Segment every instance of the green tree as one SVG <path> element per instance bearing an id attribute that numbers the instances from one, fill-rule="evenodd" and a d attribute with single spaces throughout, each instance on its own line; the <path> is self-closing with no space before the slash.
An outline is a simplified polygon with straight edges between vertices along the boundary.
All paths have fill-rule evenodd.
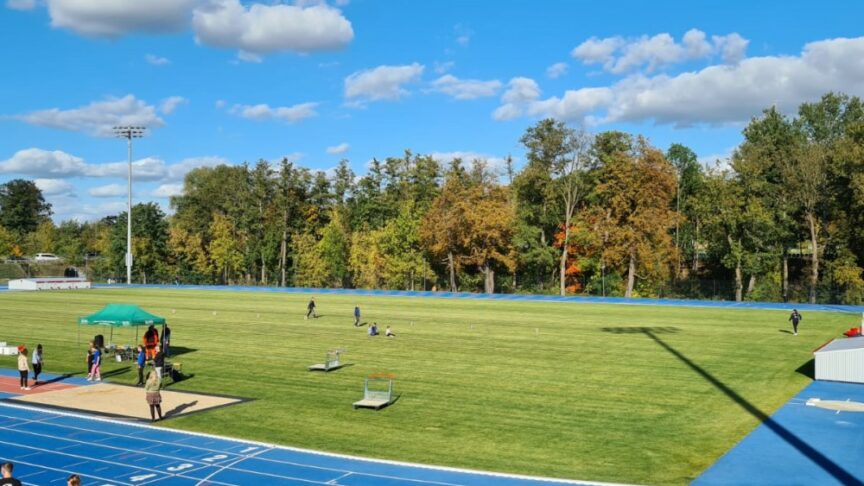
<path id="1" fill-rule="evenodd" d="M 15 179 L 0 185 L 0 225 L 22 236 L 36 230 L 39 225 L 50 217 L 52 213 L 50 204 L 45 201 L 41 191 L 32 180 Z"/>
<path id="2" fill-rule="evenodd" d="M 243 257 L 241 250 L 245 235 L 239 232 L 233 223 L 225 216 L 217 212 L 213 217 L 209 230 L 211 237 L 208 247 L 209 255 L 214 267 L 220 275 L 223 284 L 231 284 L 234 276 L 242 269 Z"/>
<path id="3" fill-rule="evenodd" d="M 132 208 L 133 270 L 133 277 L 137 274 L 143 283 L 160 280 L 166 277 L 167 269 L 165 265 L 168 255 L 168 224 L 164 214 L 157 203 L 138 203 Z M 122 224 L 113 224 L 109 251 L 110 267 L 116 275 L 125 275 L 125 257 L 127 242 L 127 225 L 122 223 L 127 222 L 127 213 L 123 212 L 115 219 Z"/>
<path id="4" fill-rule="evenodd" d="M 602 215 L 598 218 L 601 234 L 606 234 L 603 255 L 606 262 L 626 265 L 626 279 L 625 297 L 632 297 L 637 275 L 654 283 L 668 276 L 669 266 L 675 256 L 675 248 L 668 231 L 675 225 L 678 215 L 671 207 L 676 187 L 674 169 L 661 152 L 652 147 L 644 139 L 638 138 L 632 151 L 619 151 L 603 155 L 594 198 Z"/>

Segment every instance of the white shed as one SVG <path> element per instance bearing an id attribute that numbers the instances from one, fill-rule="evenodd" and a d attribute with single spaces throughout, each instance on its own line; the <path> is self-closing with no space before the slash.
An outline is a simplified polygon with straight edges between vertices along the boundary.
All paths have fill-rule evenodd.
<path id="1" fill-rule="evenodd" d="M 852 337 L 854 338 L 836 339 L 814 351 L 815 359 L 815 379 L 820 380 L 838 381 L 845 382 L 864 383 L 864 337 Z"/>

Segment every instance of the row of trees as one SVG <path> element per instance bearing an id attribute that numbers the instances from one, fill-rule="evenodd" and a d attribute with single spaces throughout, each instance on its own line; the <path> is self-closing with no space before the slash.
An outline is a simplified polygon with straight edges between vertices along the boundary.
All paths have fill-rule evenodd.
<path id="1" fill-rule="evenodd" d="M 828 93 L 819 102 L 802 104 L 796 117 L 788 117 L 769 107 L 743 130 L 744 140 L 727 162 L 701 166 L 692 150 L 678 143 L 661 152 L 642 137 L 616 131 L 591 134 L 548 118 L 528 128 L 520 140 L 526 151 L 526 163 L 517 171 L 509 157 L 504 167 L 490 167 L 484 160 L 440 162 L 431 157 L 406 151 L 402 156 L 372 161 L 365 176 L 356 177 L 345 160 L 330 174 L 298 166 L 287 160 L 197 169 L 186 175 L 183 194 L 170 200 L 175 213 L 168 218 L 155 203 L 139 204 L 132 209 L 136 281 L 297 286 L 575 293 L 634 296 L 706 297 L 705 281 L 731 282 L 728 298 L 860 302 L 864 296 L 864 224 L 864 106 L 858 98 Z M 126 213 L 91 223 L 64 222 L 56 227 L 48 218 L 51 212 L 32 182 L 17 180 L 0 186 L 0 252 L 53 251 L 87 267 L 92 275 L 103 278 L 123 276 Z"/>

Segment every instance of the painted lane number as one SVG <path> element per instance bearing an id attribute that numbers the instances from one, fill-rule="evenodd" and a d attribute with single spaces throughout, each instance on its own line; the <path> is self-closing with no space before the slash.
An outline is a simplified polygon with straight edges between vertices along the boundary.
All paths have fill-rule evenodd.
<path id="1" fill-rule="evenodd" d="M 220 460 L 228 458 L 228 456 L 224 454 L 217 454 L 205 458 L 201 460 L 204 462 L 212 463 Z"/>
<path id="2" fill-rule="evenodd" d="M 145 481 L 146 480 L 157 476 L 157 474 L 150 473 L 152 474 L 147 474 L 132 476 L 129 480 L 134 483 L 139 482 Z"/>
<path id="3" fill-rule="evenodd" d="M 189 469 L 194 467 L 194 465 L 189 463 L 182 463 L 182 464 L 175 466 L 168 467 L 167 470 L 169 472 L 179 472 L 184 470 Z"/>

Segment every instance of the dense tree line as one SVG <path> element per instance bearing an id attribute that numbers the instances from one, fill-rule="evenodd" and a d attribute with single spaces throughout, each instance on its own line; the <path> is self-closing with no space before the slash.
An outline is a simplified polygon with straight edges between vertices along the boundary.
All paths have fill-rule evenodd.
<path id="1" fill-rule="evenodd" d="M 662 151 L 640 136 L 614 131 L 591 134 L 547 118 L 528 128 L 520 140 L 526 151 L 525 164 L 517 171 L 508 157 L 505 167 L 492 167 L 484 160 L 454 160 L 444 165 L 430 156 L 410 153 L 371 162 L 365 175 L 357 177 L 344 160 L 330 174 L 301 167 L 287 161 L 199 168 L 186 175 L 183 194 L 172 198 L 170 218 L 155 203 L 139 204 L 132 209 L 135 281 L 502 292 L 703 297 L 860 303 L 864 297 L 864 105 L 859 98 L 830 93 L 816 103 L 804 103 L 793 118 L 770 108 L 751 120 L 729 161 L 703 167 L 691 149 L 678 143 Z M 51 211 L 33 182 L 16 180 L 0 186 L 0 251 L 8 255 L 48 251 L 58 253 L 100 278 L 123 277 L 126 213 L 91 223 L 64 222 L 56 227 L 49 218 Z M 731 282 L 719 292 L 706 288 L 706 282 Z"/>

